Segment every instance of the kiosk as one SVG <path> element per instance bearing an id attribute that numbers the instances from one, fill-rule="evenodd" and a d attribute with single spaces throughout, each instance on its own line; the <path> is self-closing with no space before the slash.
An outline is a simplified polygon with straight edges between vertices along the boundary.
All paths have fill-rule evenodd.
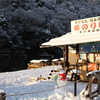
<path id="1" fill-rule="evenodd" d="M 63 68 L 66 72 L 66 76 L 67 74 L 70 70 L 72 66 L 76 67 L 74 68 L 76 69 L 81 68 L 82 72 L 81 74 L 80 72 L 80 77 L 81 77 L 83 81 L 88 79 L 83 78 L 85 77 L 87 72 L 92 70 L 87 67 L 91 66 L 94 67 L 94 66 L 96 67 L 91 69 L 93 70 L 93 69 L 97 70 L 100 68 L 98 67 L 100 63 L 99 64 L 100 60 L 100 54 L 95 52 L 86 53 L 85 56 L 86 54 L 86 60 L 84 59 L 80 59 L 81 54 L 79 54 L 79 45 L 82 44 L 88 43 L 99 42 L 100 40 L 100 16 L 97 17 L 88 18 L 84 19 L 71 21 L 71 32 L 64 35 L 60 37 L 52 39 L 50 41 L 43 43 L 41 47 L 43 48 L 45 47 L 49 47 L 56 46 L 61 48 L 62 50 L 63 48 L 63 56 L 64 60 L 63 65 L 64 67 Z M 75 54 L 77 57 L 77 62 L 73 65 L 72 65 L 70 64 L 69 57 L 69 47 L 73 45 L 74 46 L 76 46 L 76 54 Z"/>

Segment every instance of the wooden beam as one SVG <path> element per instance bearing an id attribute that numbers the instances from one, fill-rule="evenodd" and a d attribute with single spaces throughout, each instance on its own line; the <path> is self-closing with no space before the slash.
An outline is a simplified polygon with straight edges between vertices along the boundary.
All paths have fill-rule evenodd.
<path id="1" fill-rule="evenodd" d="M 64 47 L 58 45 L 57 47 L 62 48 L 60 49 L 64 49 Z"/>
<path id="2" fill-rule="evenodd" d="M 63 68 L 65 71 L 65 46 L 63 49 L 63 59 L 64 57 L 63 64 Z"/>
<path id="3" fill-rule="evenodd" d="M 99 72 L 97 76 L 98 82 L 98 95 L 100 95 L 100 74 Z"/>
<path id="4" fill-rule="evenodd" d="M 69 63 L 68 58 L 69 50 L 68 45 L 65 45 L 64 49 L 63 50 L 63 56 L 64 60 L 63 65 L 64 71 L 66 67 L 69 68 Z"/>
<path id="5" fill-rule="evenodd" d="M 77 76 L 77 73 L 75 73 L 74 84 L 74 96 L 77 96 L 77 78 L 76 80 Z"/>
<path id="6" fill-rule="evenodd" d="M 66 67 L 69 68 L 69 59 L 68 61 L 69 57 L 68 59 L 69 50 L 68 45 L 65 45 L 65 55 Z"/>
<path id="7" fill-rule="evenodd" d="M 91 100 L 92 96 L 92 73 L 91 76 L 89 78 L 89 97 Z"/>
<path id="8" fill-rule="evenodd" d="M 77 96 L 77 81 L 76 83 L 77 79 L 77 71 L 75 74 L 74 87 L 74 96 Z M 77 64 L 78 62 L 80 57 L 79 56 L 79 44 L 76 44 L 76 50 L 77 60 Z M 78 68 L 77 67 L 79 66 L 76 65 L 77 70 Z"/>
<path id="9" fill-rule="evenodd" d="M 76 49 L 77 61 L 77 63 L 80 57 L 79 54 L 79 44 L 76 44 Z"/>

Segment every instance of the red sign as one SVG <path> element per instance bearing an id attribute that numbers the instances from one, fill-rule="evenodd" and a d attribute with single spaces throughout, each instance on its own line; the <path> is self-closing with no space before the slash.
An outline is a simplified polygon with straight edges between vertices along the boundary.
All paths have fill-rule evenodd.
<path id="1" fill-rule="evenodd" d="M 88 63 L 88 71 L 93 71 L 97 70 L 97 64 L 94 64 Z"/>
<path id="2" fill-rule="evenodd" d="M 87 30 L 88 29 L 88 25 L 87 24 L 83 24 L 82 26 L 82 30 Z"/>
<path id="3" fill-rule="evenodd" d="M 80 29 L 79 25 L 75 25 L 74 28 L 75 31 L 78 31 Z"/>
<path id="4" fill-rule="evenodd" d="M 85 33 L 93 32 L 100 31 L 100 16 L 96 17 L 95 17 L 83 19 L 79 20 L 71 21 L 71 32 L 74 33 L 83 33 L 87 32 Z"/>
<path id="5" fill-rule="evenodd" d="M 96 28 L 96 23 L 94 22 L 90 24 L 90 26 L 92 29 L 95 29 Z M 99 23 L 100 24 L 100 23 Z M 99 26 L 100 26 L 100 25 Z"/>

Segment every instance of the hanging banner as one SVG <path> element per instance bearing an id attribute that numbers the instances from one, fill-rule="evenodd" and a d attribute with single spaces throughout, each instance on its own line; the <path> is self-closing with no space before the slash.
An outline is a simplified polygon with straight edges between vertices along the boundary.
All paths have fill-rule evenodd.
<path id="1" fill-rule="evenodd" d="M 79 33 L 87 33 L 100 31 L 100 16 L 96 17 L 88 18 L 84 19 L 71 21 L 71 32 L 72 34 Z"/>

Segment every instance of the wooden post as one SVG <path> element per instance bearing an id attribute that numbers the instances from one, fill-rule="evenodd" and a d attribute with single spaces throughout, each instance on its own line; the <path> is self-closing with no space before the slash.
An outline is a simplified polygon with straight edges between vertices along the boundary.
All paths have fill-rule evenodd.
<path id="1" fill-rule="evenodd" d="M 77 78 L 77 73 L 75 73 L 75 77 L 74 88 L 74 96 L 77 96 L 77 81 L 76 76 Z"/>
<path id="2" fill-rule="evenodd" d="M 65 70 L 65 46 L 63 49 L 63 59 L 64 57 L 63 62 L 63 70 Z"/>
<path id="3" fill-rule="evenodd" d="M 96 71 L 93 71 L 87 75 L 89 78 L 89 82 L 85 89 L 86 90 L 87 90 L 89 86 L 89 94 L 85 96 L 88 97 L 91 99 L 92 99 L 97 96 L 100 95 L 100 70 Z M 97 80 L 98 80 L 97 86 L 98 84 L 97 90 L 96 89 L 93 93 L 92 90 L 92 81 L 93 81 L 96 76 Z M 96 93 L 98 93 L 98 95 L 94 93 L 98 92 Z M 85 93 L 84 91 L 83 95 Z M 94 76 L 95 76 L 95 77 L 94 77 Z"/>
<path id="4" fill-rule="evenodd" d="M 97 74 L 98 86 L 98 90 L 97 88 L 98 92 L 98 95 L 100 95 L 100 73 Z"/>
<path id="5" fill-rule="evenodd" d="M 4 91 L 0 93 L 0 100 L 6 100 L 6 93 Z"/>
<path id="6" fill-rule="evenodd" d="M 77 63 L 80 57 L 79 56 L 79 44 L 76 44 L 76 49 L 77 61 Z"/>
<path id="7" fill-rule="evenodd" d="M 95 52 L 94 54 L 94 63 L 96 58 L 95 56 Z"/>
<path id="8" fill-rule="evenodd" d="M 69 50 L 68 45 L 65 45 L 65 63 L 66 67 L 70 68 L 69 67 L 69 62 L 68 58 Z"/>
<path id="9" fill-rule="evenodd" d="M 77 70 L 75 74 L 74 85 L 74 96 L 77 96 Z M 76 46 L 76 50 L 77 60 L 78 63 L 79 57 L 79 44 L 77 44 Z M 79 69 L 77 67 L 79 66 L 76 65 L 76 69 Z"/>
<path id="10" fill-rule="evenodd" d="M 89 97 L 91 100 L 92 96 L 92 73 L 89 78 Z"/>
<path id="11" fill-rule="evenodd" d="M 69 68 L 69 64 L 68 57 L 69 50 L 68 49 L 68 45 L 65 45 L 65 46 L 63 50 L 63 56 L 64 60 L 63 65 L 64 71 L 66 67 Z"/>

